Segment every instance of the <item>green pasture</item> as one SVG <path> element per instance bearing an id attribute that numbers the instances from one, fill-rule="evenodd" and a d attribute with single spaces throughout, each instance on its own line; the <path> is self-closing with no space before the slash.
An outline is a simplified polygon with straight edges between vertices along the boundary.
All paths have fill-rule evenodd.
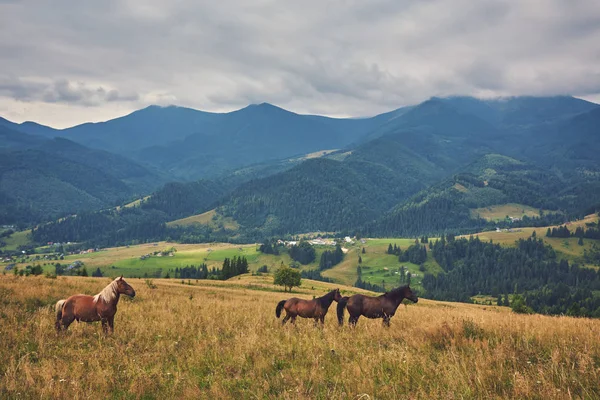
<path id="1" fill-rule="evenodd" d="M 29 229 L 24 231 L 19 231 L 14 233 L 7 237 L 0 238 L 0 243 L 4 243 L 0 249 L 3 251 L 16 251 L 20 246 L 24 246 L 30 244 L 30 240 L 29 235 L 31 232 Z"/>

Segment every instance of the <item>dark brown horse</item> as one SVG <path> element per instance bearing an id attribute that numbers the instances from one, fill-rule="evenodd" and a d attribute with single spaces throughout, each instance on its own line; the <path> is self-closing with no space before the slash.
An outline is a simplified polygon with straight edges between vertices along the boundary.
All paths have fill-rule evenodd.
<path id="1" fill-rule="evenodd" d="M 80 294 L 71 296 L 65 300 L 59 300 L 56 304 L 55 308 L 56 312 L 56 322 L 55 324 L 57 331 L 66 330 L 74 320 L 88 322 L 101 321 L 103 330 L 106 334 L 109 328 L 112 333 L 114 330 L 114 320 L 120 295 L 124 294 L 133 298 L 135 295 L 135 290 L 121 277 L 115 279 L 98 294 L 94 296 Z"/>
<path id="2" fill-rule="evenodd" d="M 392 290 L 380 296 L 374 297 L 357 294 L 350 297 L 344 297 L 338 302 L 337 311 L 339 325 L 343 325 L 344 312 L 344 308 L 347 308 L 350 315 L 348 323 L 354 327 L 361 315 L 370 318 L 383 318 L 383 325 L 389 327 L 390 323 L 390 318 L 393 317 L 402 300 L 406 298 L 414 302 L 418 302 L 418 298 L 407 285 Z"/>
<path id="3" fill-rule="evenodd" d="M 324 324 L 324 320 L 329 308 L 333 301 L 338 301 L 342 298 L 339 289 L 335 289 L 323 296 L 312 300 L 307 300 L 296 298 L 292 298 L 280 301 L 276 308 L 276 315 L 278 319 L 281 315 L 282 309 L 285 309 L 286 315 L 282 321 L 284 325 L 291 317 L 291 321 L 294 325 L 297 316 L 305 318 L 314 318 L 315 323 L 321 322 L 321 326 Z"/>

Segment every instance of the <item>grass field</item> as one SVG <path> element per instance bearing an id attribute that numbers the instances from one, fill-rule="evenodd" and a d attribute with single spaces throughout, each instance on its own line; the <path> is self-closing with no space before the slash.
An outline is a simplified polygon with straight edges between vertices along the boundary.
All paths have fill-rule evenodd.
<path id="1" fill-rule="evenodd" d="M 517 240 L 530 238 L 535 230 L 537 237 L 543 239 L 545 243 L 551 245 L 560 258 L 564 258 L 574 262 L 583 263 L 583 250 L 591 247 L 592 243 L 597 242 L 592 240 L 584 240 L 584 246 L 577 245 L 577 238 L 571 238 L 566 239 L 558 238 L 549 238 L 545 236 L 548 227 L 528 228 L 517 228 L 510 231 L 504 231 L 498 232 L 494 231 L 482 232 L 471 236 L 476 236 L 485 241 L 491 240 L 496 243 L 506 246 L 513 246 Z M 566 225 L 570 231 L 574 232 L 577 227 L 586 227 L 586 223 L 594 222 L 598 222 L 599 218 L 596 214 L 592 214 L 585 217 L 584 219 L 570 223 Z M 597 268 L 588 264 L 588 267 Z M 471 235 L 464 235 L 465 238 Z"/>
<path id="2" fill-rule="evenodd" d="M 324 271 L 322 275 L 347 285 L 353 285 L 358 276 L 356 270 L 359 265 L 358 258 L 361 257 L 362 279 L 370 283 L 380 285 L 385 281 L 386 287 L 398 286 L 399 276 L 395 272 L 403 265 L 414 277 L 411 282 L 411 286 L 418 289 L 424 273 L 420 271 L 418 265 L 407 262 L 399 262 L 397 256 L 386 254 L 389 244 L 399 246 L 403 251 L 415 243 L 415 239 L 399 238 L 382 238 L 372 239 L 366 239 L 364 244 L 358 242 L 351 246 L 343 262 L 332 269 Z M 425 263 L 426 272 L 436 274 L 442 271 L 440 267 L 429 252 L 428 259 Z M 362 248 L 365 248 L 365 254 L 362 253 Z"/>
<path id="3" fill-rule="evenodd" d="M 0 275 L 0 398 L 78 399 L 83 398 L 136 399 L 190 398 L 247 399 L 470 399 L 543 399 L 600 398 L 600 321 L 576 318 L 516 315 L 501 307 L 446 303 L 421 300 L 417 305 L 401 306 L 387 329 L 377 320 L 360 319 L 357 328 L 337 327 L 333 303 L 323 329 L 314 327 L 312 321 L 298 319 L 296 326 L 282 326 L 273 313 L 277 302 L 292 295 L 276 291 L 266 277 L 245 276 L 225 282 L 210 281 L 185 286 L 175 281 L 153 280 L 154 290 L 141 279 L 128 280 L 138 293 L 135 299 L 121 299 L 115 321 L 115 334 L 103 336 L 99 324 L 74 323 L 67 332 L 59 336 L 54 330 L 53 302 L 74 293 L 96 294 L 110 281 L 105 278 L 69 278 L 17 277 Z M 322 295 L 334 286 L 306 280 L 295 296 L 306 298 Z M 342 287 L 342 293 L 346 295 L 357 291 Z"/>
<path id="4" fill-rule="evenodd" d="M 287 253 L 276 256 L 259 253 L 255 244 L 244 245 L 222 244 L 184 244 L 159 242 L 146 244 L 103 249 L 99 252 L 79 255 L 68 255 L 60 264 L 68 264 L 78 260 L 84 262 L 89 273 L 99 267 L 105 274 L 122 274 L 127 277 L 141 277 L 146 275 L 152 277 L 165 276 L 169 270 L 190 265 L 198 265 L 205 263 L 210 267 L 220 268 L 225 257 L 242 256 L 247 258 L 252 272 L 265 264 L 272 270 L 283 264 L 289 265 L 292 261 Z M 363 270 L 362 279 L 374 284 L 381 285 L 384 280 L 386 287 L 395 286 L 399 281 L 396 273 L 402 264 L 413 274 L 412 285 L 418 289 L 424 272 L 419 270 L 419 266 L 411 263 L 400 263 L 396 257 L 386 253 L 389 244 L 395 244 L 404 250 L 414 243 L 415 239 L 401 238 L 378 238 L 365 240 L 364 244 L 359 241 L 351 244 L 344 244 L 348 251 L 343 261 L 333 268 L 322 272 L 323 276 L 329 277 L 340 283 L 351 286 L 356 280 L 359 255 L 362 259 Z M 491 240 L 505 246 L 512 246 L 520 238 L 527 239 L 534 232 L 557 251 L 559 258 L 564 258 L 584 265 L 583 254 L 584 249 L 589 249 L 594 241 L 585 239 L 583 246 L 578 245 L 575 238 L 563 239 L 545 237 L 547 227 L 542 228 L 517 228 L 512 231 L 492 232 L 483 232 L 472 235 L 486 241 Z M 27 232 L 18 232 L 5 239 L 14 248 L 27 242 Z M 46 271 L 54 272 L 54 261 L 35 261 L 29 258 L 18 264 L 19 268 L 34 264 L 41 264 Z M 151 257 L 141 261 L 140 256 L 174 247 L 178 250 L 173 257 Z M 437 274 L 442 270 L 429 252 L 428 258 L 424 265 L 427 273 Z M 300 269 L 317 269 L 322 251 L 332 248 L 324 246 L 316 246 L 316 260 Z M 582 220 L 568 224 L 570 230 L 598 220 L 597 215 L 591 215 Z M 0 271 L 4 266 L 10 263 L 0 263 Z M 592 269 L 598 266 L 586 265 Z M 212 221 L 212 216 L 205 219 Z M 365 247 L 365 255 L 361 252 Z"/>
<path id="5" fill-rule="evenodd" d="M 532 217 L 539 217 L 540 214 L 539 209 L 524 205 L 515 203 L 510 203 L 508 204 L 498 205 L 474 209 L 471 212 L 472 217 L 479 217 L 491 221 L 505 220 L 506 216 L 516 218 L 521 218 L 525 216 Z"/>
<path id="6" fill-rule="evenodd" d="M 30 244 L 29 236 L 31 232 L 30 230 L 20 231 L 14 233 L 8 237 L 1 238 L 0 240 L 6 244 L 2 248 L 2 250 L 7 251 L 16 251 L 20 246 L 24 246 Z"/>
<path id="7" fill-rule="evenodd" d="M 239 225 L 236 221 L 229 217 L 224 217 L 217 213 L 218 212 L 214 209 L 204 213 L 172 221 L 166 224 L 169 226 L 187 226 L 196 224 L 207 225 L 215 229 L 222 228 L 229 230 L 235 230 L 239 229 Z"/>

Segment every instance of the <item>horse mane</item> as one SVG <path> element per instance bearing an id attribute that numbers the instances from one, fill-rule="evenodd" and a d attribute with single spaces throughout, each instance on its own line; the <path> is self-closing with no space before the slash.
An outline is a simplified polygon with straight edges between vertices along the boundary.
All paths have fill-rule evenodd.
<path id="1" fill-rule="evenodd" d="M 117 278 L 114 280 L 103 289 L 100 293 L 96 294 L 93 298 L 94 303 L 98 302 L 101 299 L 108 303 L 110 302 L 117 297 L 117 290 L 118 284 L 117 282 L 119 278 Z"/>
<path id="2" fill-rule="evenodd" d="M 316 300 L 322 305 L 323 305 L 325 299 L 329 297 L 332 297 L 332 300 L 335 295 L 335 291 L 338 290 L 338 289 L 334 290 L 333 290 L 322 296 L 315 299 Z"/>
<path id="3" fill-rule="evenodd" d="M 408 285 L 404 285 L 394 289 L 388 292 L 385 292 L 384 296 L 388 298 L 396 298 L 400 295 L 402 295 L 405 289 L 409 287 Z"/>

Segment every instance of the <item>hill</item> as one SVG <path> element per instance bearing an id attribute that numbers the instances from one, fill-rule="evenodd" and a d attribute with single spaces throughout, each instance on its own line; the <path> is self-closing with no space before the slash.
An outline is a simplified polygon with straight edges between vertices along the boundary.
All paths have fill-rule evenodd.
<path id="1" fill-rule="evenodd" d="M 268 278 L 246 276 L 226 282 L 203 281 L 184 284 L 171 280 L 127 280 L 137 290 L 135 300 L 121 298 L 115 320 L 115 333 L 109 337 L 102 336 L 99 324 L 73 324 L 66 334 L 57 336 L 54 330 L 53 303 L 74 293 L 97 294 L 110 280 L 87 278 L 18 278 L 0 275 L 0 294 L 4 307 L 0 317 L 0 332 L 4 345 L 0 349 L 1 397 L 43 397 L 62 398 L 85 397 L 91 391 L 100 397 L 213 398 L 245 398 L 249 393 L 262 398 L 351 398 L 367 396 L 380 399 L 465 397 L 482 398 L 529 398 L 600 397 L 597 361 L 600 357 L 597 335 L 599 321 L 579 318 L 514 315 L 504 307 L 480 306 L 422 300 L 415 305 L 401 306 L 387 330 L 379 321 L 361 319 L 355 329 L 336 327 L 334 304 L 330 310 L 323 329 L 314 328 L 312 321 L 299 319 L 294 327 L 282 325 L 274 315 L 276 303 L 292 295 L 308 299 L 323 294 L 335 286 L 306 280 L 294 294 L 284 293 L 273 287 Z M 354 293 L 354 289 L 339 287 L 345 296 Z"/>
<path id="2" fill-rule="evenodd" d="M 568 215 L 583 215 L 584 210 L 594 207 L 600 194 L 596 184 L 585 179 L 566 179 L 554 171 L 542 169 L 534 165 L 505 156 L 494 154 L 488 154 L 468 166 L 458 174 L 424 190 L 405 202 L 399 204 L 375 222 L 368 225 L 363 231 L 367 235 L 402 236 L 415 236 L 423 234 L 438 234 L 448 232 L 460 233 L 477 231 L 485 228 L 492 229 L 496 226 L 506 227 L 507 223 L 489 222 L 479 216 L 474 210 L 487 207 L 512 203 L 549 211 L 543 219 L 539 219 L 525 217 L 515 224 L 508 222 L 511 226 L 542 226 L 564 221 Z"/>
<path id="3" fill-rule="evenodd" d="M 0 126 L 0 136 L 3 140 L 4 147 L 0 149 L 0 200 L 0 224 L 32 224 L 83 211 L 90 211 L 113 206 L 135 195 L 146 193 L 156 188 L 168 180 L 166 176 L 151 171 L 124 157 L 100 150 L 94 150 L 62 138 L 49 139 L 14 131 Z"/>

